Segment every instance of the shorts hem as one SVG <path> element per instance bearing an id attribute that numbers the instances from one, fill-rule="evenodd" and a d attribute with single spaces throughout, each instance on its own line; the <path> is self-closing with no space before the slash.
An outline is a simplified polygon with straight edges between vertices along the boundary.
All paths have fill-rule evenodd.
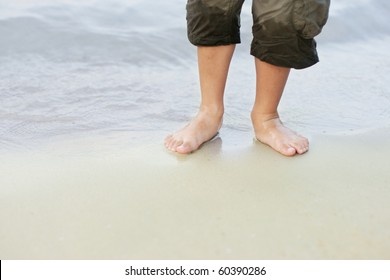
<path id="1" fill-rule="evenodd" d="M 258 51 L 253 51 L 253 50 L 249 53 L 253 56 L 263 61 L 276 66 L 289 68 L 300 69 L 304 69 L 310 67 L 319 62 L 319 60 L 318 56 L 314 57 L 301 57 L 297 59 L 296 57 L 286 56 L 282 56 L 274 54 L 266 53 Z"/>
<path id="2" fill-rule="evenodd" d="M 213 37 L 203 38 L 198 38 L 194 36 L 189 35 L 188 38 L 191 43 L 196 46 L 219 46 L 223 45 L 240 44 L 241 42 L 240 38 L 238 37 L 217 37 L 211 38 Z"/>
<path id="3" fill-rule="evenodd" d="M 319 62 L 319 60 L 316 48 L 316 43 L 314 39 L 305 40 L 299 37 L 289 39 L 279 40 L 279 42 L 271 41 L 267 41 L 253 40 L 250 53 L 255 57 L 263 61 L 271 64 L 277 66 L 298 69 L 302 69 L 310 67 Z"/>

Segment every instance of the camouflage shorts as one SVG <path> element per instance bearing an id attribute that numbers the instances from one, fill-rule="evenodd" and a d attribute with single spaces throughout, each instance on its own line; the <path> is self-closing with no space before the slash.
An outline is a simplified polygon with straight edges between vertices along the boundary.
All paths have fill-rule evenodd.
<path id="1" fill-rule="evenodd" d="M 253 38 L 251 46 L 251 54 L 261 60 L 274 65 L 299 69 L 306 68 L 318 62 L 318 57 L 314 37 L 320 33 L 328 18 L 330 0 L 252 0 L 253 28 L 252 26 Z M 190 42 L 197 46 L 214 46 L 240 43 L 240 14 L 244 0 L 187 0 L 187 29 Z"/>

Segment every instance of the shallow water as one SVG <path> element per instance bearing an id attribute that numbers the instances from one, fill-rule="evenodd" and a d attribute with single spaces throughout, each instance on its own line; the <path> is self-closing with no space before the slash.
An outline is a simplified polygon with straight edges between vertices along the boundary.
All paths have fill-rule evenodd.
<path id="1" fill-rule="evenodd" d="M 150 1 L 142 0 L 125 1 L 81 0 L 32 1 L 22 0 L 0 0 L 0 150 L 25 149 L 66 138 L 101 137 L 117 141 L 126 145 L 141 142 L 160 142 L 165 134 L 185 124 L 196 111 L 199 102 L 195 50 L 185 38 L 185 0 L 156 1 L 150 6 Z M 344 134 L 390 127 L 390 91 L 388 87 L 390 58 L 387 48 L 390 44 L 390 28 L 388 24 L 389 2 L 384 0 L 333 0 L 329 23 L 318 38 L 321 63 L 307 70 L 292 72 L 280 109 L 285 122 L 295 129 L 307 134 Z M 226 93 L 226 113 L 224 126 L 221 132 L 233 137 L 245 133 L 250 137 L 251 129 L 249 114 L 254 97 L 254 76 L 253 59 L 249 54 L 251 35 L 250 1 L 246 1 L 242 15 L 242 44 L 238 46 L 232 66 Z"/>

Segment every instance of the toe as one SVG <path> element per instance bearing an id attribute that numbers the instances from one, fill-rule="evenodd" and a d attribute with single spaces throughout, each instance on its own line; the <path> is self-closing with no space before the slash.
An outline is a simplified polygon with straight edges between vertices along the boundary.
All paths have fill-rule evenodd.
<path id="1" fill-rule="evenodd" d="M 297 139 L 291 143 L 290 142 L 290 146 L 294 148 L 298 154 L 302 154 L 306 152 L 308 149 L 308 143 L 307 139 L 306 139 L 302 137 L 302 139 Z"/>
<path id="2" fill-rule="evenodd" d="M 187 154 L 193 151 L 192 147 L 187 143 L 184 143 L 180 145 L 176 148 L 176 152 L 183 154 Z"/>
<path id="3" fill-rule="evenodd" d="M 173 151 L 173 148 L 176 141 L 173 137 L 168 143 L 168 144 L 167 148 L 172 151 Z"/>
<path id="4" fill-rule="evenodd" d="M 285 144 L 286 145 L 282 145 L 281 150 L 280 148 L 279 152 L 286 156 L 292 156 L 296 154 L 297 150 L 293 147 L 289 145 Z"/>
<path id="5" fill-rule="evenodd" d="M 305 153 L 309 150 L 309 146 L 307 145 L 303 145 L 303 146 L 299 152 L 301 154 Z"/>
<path id="6" fill-rule="evenodd" d="M 177 139 L 173 140 L 171 145 L 170 148 L 172 151 L 176 151 L 177 147 L 181 145 L 182 145 L 183 141 L 181 140 L 175 140 Z"/>
<path id="7" fill-rule="evenodd" d="M 292 156 L 296 154 L 296 149 L 292 148 L 294 147 L 290 147 L 286 150 L 285 151 L 285 155 L 290 156 Z"/>
<path id="8" fill-rule="evenodd" d="M 298 154 L 302 154 L 306 152 L 306 147 L 303 145 L 299 145 L 297 149 L 296 149 L 298 153 Z"/>
<path id="9" fill-rule="evenodd" d="M 168 148 L 172 140 L 172 135 L 168 135 L 164 140 L 164 145 Z"/>
<path id="10" fill-rule="evenodd" d="M 309 147 L 309 143 L 307 139 L 305 137 L 304 139 L 300 144 L 300 146 L 298 152 L 300 154 L 306 153 L 308 151 Z"/>

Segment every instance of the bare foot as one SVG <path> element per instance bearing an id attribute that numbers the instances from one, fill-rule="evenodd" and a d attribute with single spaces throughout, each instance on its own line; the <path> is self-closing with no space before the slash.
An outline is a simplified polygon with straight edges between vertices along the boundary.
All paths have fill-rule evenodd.
<path id="1" fill-rule="evenodd" d="M 267 117 L 256 114 L 252 112 L 252 120 L 257 140 L 269 146 L 280 153 L 286 156 L 292 156 L 297 153 L 302 154 L 308 151 L 309 147 L 309 143 L 307 139 L 288 128 L 283 125 L 277 114 L 271 117 Z"/>
<path id="2" fill-rule="evenodd" d="M 183 128 L 177 132 L 173 134 L 169 135 L 165 138 L 165 144 L 166 148 L 172 151 L 177 152 L 183 154 L 187 154 L 192 152 L 196 150 L 204 143 L 212 139 L 218 132 L 222 124 L 222 114 L 216 114 L 201 110 L 195 118 L 188 124 Z"/>

